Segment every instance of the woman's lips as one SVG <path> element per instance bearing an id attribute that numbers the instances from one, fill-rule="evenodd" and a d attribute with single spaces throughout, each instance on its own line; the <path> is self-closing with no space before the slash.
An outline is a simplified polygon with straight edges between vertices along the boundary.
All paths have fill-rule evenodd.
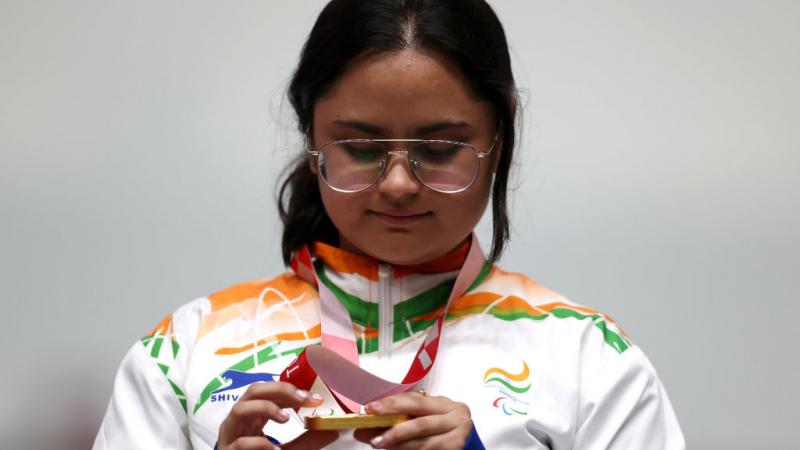
<path id="1" fill-rule="evenodd" d="M 403 212 L 388 212 L 368 211 L 378 219 L 388 224 L 396 226 L 409 225 L 418 221 L 430 215 L 430 212 L 419 213 Z"/>

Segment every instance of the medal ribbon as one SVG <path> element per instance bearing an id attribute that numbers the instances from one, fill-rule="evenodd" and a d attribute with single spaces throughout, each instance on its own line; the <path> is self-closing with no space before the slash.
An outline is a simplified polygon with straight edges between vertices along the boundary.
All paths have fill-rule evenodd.
<path id="1" fill-rule="evenodd" d="M 483 253 L 473 232 L 469 251 L 456 279 L 454 285 L 444 309 L 428 332 L 402 382 L 395 383 L 376 376 L 359 367 L 357 347 L 349 313 L 326 285 L 318 280 L 308 247 L 304 246 L 294 255 L 291 266 L 295 273 L 318 288 L 321 307 L 322 346 L 309 346 L 282 372 L 280 380 L 290 382 L 299 388 L 309 390 L 317 377 L 320 377 L 346 412 L 360 412 L 360 405 L 393 394 L 407 391 L 426 376 L 435 363 L 444 322 L 450 305 L 456 299 L 462 296 L 477 277 L 483 265 Z"/>

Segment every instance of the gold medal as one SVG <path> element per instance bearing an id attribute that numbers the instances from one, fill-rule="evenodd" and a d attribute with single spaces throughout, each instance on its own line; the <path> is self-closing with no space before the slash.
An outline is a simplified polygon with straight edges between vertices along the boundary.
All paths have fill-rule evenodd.
<path id="1" fill-rule="evenodd" d="M 403 414 L 381 415 L 359 414 L 346 414 L 344 415 L 320 416 L 306 416 L 305 421 L 305 428 L 311 430 L 336 430 L 347 429 L 370 428 L 387 428 L 408 420 L 410 416 Z"/>

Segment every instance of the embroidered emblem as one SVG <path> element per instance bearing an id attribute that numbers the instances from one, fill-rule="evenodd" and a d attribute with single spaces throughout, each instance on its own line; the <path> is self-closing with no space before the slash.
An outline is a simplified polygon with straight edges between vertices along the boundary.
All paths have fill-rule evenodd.
<path id="1" fill-rule="evenodd" d="M 213 391 L 212 394 L 218 394 L 225 391 L 236 389 L 247 386 L 253 383 L 265 381 L 265 382 L 274 381 L 278 375 L 270 373 L 250 373 L 233 370 L 226 370 L 221 376 L 231 382 L 230 384 L 222 388 Z"/>
<path id="2" fill-rule="evenodd" d="M 212 403 L 223 402 L 235 402 L 240 398 L 240 394 L 222 394 L 224 392 L 245 387 L 256 382 L 266 382 L 275 381 L 279 375 L 270 373 L 250 373 L 233 370 L 227 370 L 219 377 L 231 381 L 228 385 L 212 391 L 209 399 Z"/>
<path id="3" fill-rule="evenodd" d="M 491 367 L 485 372 L 483 380 L 485 388 L 496 390 L 498 396 L 492 401 L 492 406 L 501 409 L 505 415 L 527 415 L 528 411 L 529 403 L 520 397 L 531 389 L 532 385 L 528 380 L 530 374 L 530 370 L 525 361 L 522 361 L 522 370 L 518 373 L 512 373 L 499 367 Z"/>

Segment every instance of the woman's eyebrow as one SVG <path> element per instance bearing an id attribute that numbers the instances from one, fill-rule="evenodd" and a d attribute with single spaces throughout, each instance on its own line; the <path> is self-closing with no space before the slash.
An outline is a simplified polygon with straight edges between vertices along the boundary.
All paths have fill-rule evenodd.
<path id="1" fill-rule="evenodd" d="M 339 125 L 350 128 L 370 134 L 377 135 L 384 135 L 384 130 L 378 126 L 371 124 L 359 121 L 353 120 L 336 120 L 332 123 Z"/>
<path id="2" fill-rule="evenodd" d="M 469 128 L 472 126 L 466 122 L 462 121 L 440 121 L 421 127 L 416 130 L 416 133 L 420 135 L 424 135 L 435 132 L 448 129 L 457 128 Z"/>
<path id="3" fill-rule="evenodd" d="M 415 130 L 415 134 L 419 135 L 423 135 L 447 129 L 456 128 L 468 128 L 472 127 L 469 123 L 462 121 L 457 121 L 443 120 L 419 127 Z M 376 125 L 356 120 L 335 120 L 333 123 L 370 134 L 377 135 L 387 135 L 386 130 Z"/>

